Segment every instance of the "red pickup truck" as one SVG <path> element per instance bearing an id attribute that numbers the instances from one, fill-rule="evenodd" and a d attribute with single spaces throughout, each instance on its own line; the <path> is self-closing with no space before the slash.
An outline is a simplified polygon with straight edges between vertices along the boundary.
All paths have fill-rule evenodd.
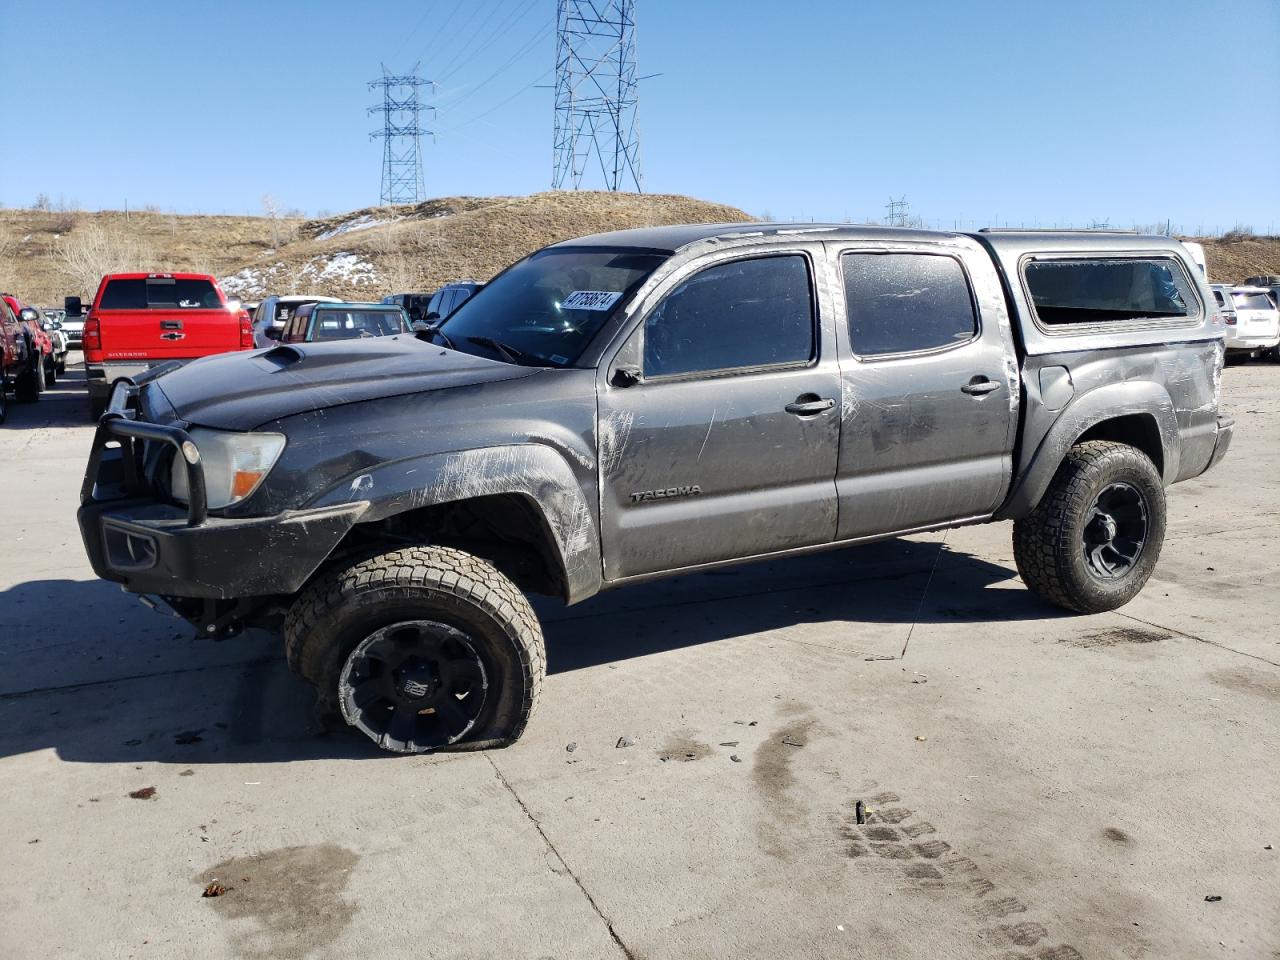
<path id="1" fill-rule="evenodd" d="M 254 348 L 250 316 L 236 305 L 230 307 L 215 278 L 207 275 L 182 273 L 121 273 L 103 277 L 84 323 L 83 347 L 92 418 L 96 420 L 104 413 L 115 380 L 138 374 L 152 366 L 172 360 L 186 361 L 218 353 Z M 68 298 L 68 308 L 76 309 L 75 298 Z"/>
<path id="2" fill-rule="evenodd" d="M 52 354 L 52 342 L 42 328 L 38 312 L 10 294 L 0 292 L 0 423 L 4 423 L 7 413 L 7 392 L 12 390 L 19 400 L 31 402 L 38 399 L 46 384 L 46 357 Z"/>

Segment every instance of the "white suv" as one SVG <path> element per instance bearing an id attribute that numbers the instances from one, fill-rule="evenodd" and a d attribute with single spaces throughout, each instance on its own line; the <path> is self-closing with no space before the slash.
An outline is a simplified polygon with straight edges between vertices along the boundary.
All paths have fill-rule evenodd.
<path id="1" fill-rule="evenodd" d="M 1268 288 L 1251 286 L 1237 286 L 1232 288 L 1231 297 L 1235 310 L 1235 323 L 1227 318 L 1225 346 L 1228 359 L 1239 359 L 1251 357 L 1280 345 L 1280 312 Z"/>

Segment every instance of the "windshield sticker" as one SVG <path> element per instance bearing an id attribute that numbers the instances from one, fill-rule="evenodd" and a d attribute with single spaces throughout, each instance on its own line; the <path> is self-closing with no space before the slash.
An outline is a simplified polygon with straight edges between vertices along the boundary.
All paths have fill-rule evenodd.
<path id="1" fill-rule="evenodd" d="M 621 296 L 621 292 L 578 290 L 571 293 L 564 299 L 561 305 L 562 309 L 573 310 L 606 311 L 612 308 Z"/>

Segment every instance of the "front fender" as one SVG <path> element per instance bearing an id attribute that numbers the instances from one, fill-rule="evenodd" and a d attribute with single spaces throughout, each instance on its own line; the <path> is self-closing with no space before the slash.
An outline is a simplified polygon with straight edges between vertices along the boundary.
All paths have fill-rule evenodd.
<path id="1" fill-rule="evenodd" d="M 569 604 L 598 593 L 601 585 L 600 544 L 595 514 L 572 468 L 560 454 L 549 447 L 536 444 L 516 444 L 434 454 L 393 462 L 349 477 L 314 501 L 314 507 L 363 500 L 370 504 L 360 522 L 371 522 L 427 506 L 499 494 L 523 494 L 531 499 L 544 516 L 565 574 Z"/>
<path id="2" fill-rule="evenodd" d="M 1180 461 L 1179 428 L 1174 403 L 1167 390 L 1155 381 L 1133 380 L 1103 385 L 1076 397 L 1059 414 L 1029 457 L 1025 454 L 1012 492 L 995 516 L 999 519 L 1017 519 L 1027 516 L 1039 502 L 1068 451 L 1086 431 L 1104 421 L 1128 415 L 1144 415 L 1152 418 L 1158 430 L 1163 456 L 1162 478 L 1167 487 L 1178 476 Z"/>

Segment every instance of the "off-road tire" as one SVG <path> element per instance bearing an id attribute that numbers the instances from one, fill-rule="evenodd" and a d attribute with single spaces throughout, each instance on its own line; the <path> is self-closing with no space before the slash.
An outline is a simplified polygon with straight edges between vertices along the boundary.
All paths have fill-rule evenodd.
<path id="1" fill-rule="evenodd" d="M 1166 505 L 1162 480 L 1152 461 L 1136 447 L 1112 441 L 1089 441 L 1071 447 L 1038 505 L 1029 516 L 1013 523 L 1013 547 L 1017 569 L 1027 587 L 1053 604 L 1080 613 L 1098 613 L 1122 607 L 1141 591 L 1158 561 L 1166 525 Z M 1139 492 L 1146 502 L 1147 536 L 1140 554 L 1126 574 L 1113 581 L 1102 581 L 1089 572 L 1084 541 L 1084 530 L 1091 507 L 1100 492 L 1114 483 L 1128 484 Z"/>
<path id="2" fill-rule="evenodd" d="M 457 549 L 423 545 L 392 550 L 320 576 L 298 596 L 285 618 L 286 657 L 294 672 L 317 686 L 320 711 L 333 714 L 339 712 L 339 680 L 347 658 L 360 641 L 382 627 L 407 619 L 424 618 L 442 622 L 466 633 L 475 642 L 491 681 L 484 708 L 466 737 L 447 749 L 478 749 L 508 745 L 520 737 L 536 707 L 545 673 L 545 648 L 539 621 L 525 597 L 508 578 L 487 562 Z"/>

